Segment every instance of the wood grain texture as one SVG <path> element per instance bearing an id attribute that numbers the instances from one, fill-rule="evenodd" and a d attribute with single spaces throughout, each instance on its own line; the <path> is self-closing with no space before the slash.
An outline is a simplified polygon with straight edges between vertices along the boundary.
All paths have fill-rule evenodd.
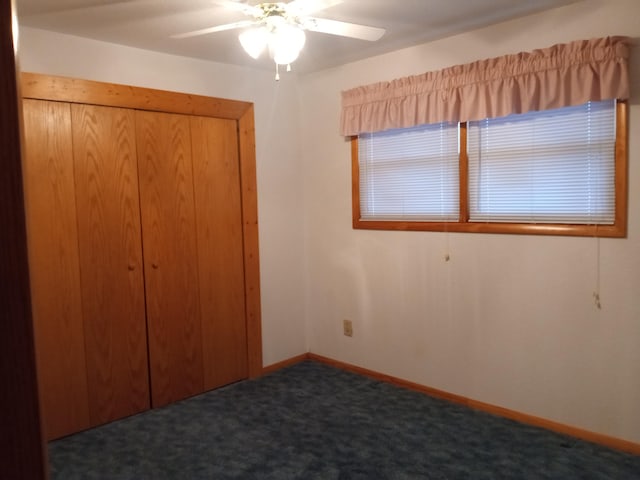
<path id="1" fill-rule="evenodd" d="M 248 377 L 243 248 L 242 211 L 239 158 L 238 152 L 237 125 L 236 121 L 195 116 L 190 119 L 193 151 L 194 184 L 198 247 L 200 304 L 201 308 L 204 369 L 204 389 L 208 390 L 240 380 Z"/>
<path id="2" fill-rule="evenodd" d="M 243 235 L 246 317 L 247 327 L 248 365 L 250 378 L 261 376 L 263 363 L 262 352 L 260 282 L 259 237 L 256 160 L 254 112 L 252 105 L 238 120 L 241 189 L 242 201 Z"/>
<path id="3" fill-rule="evenodd" d="M 24 72 L 22 76 L 22 92 L 23 98 L 52 99 L 50 100 L 119 107 L 145 110 L 217 117 L 217 118 L 238 119 L 251 107 L 252 103 L 232 100 L 130 86 L 53 76 L 33 74 Z"/>
<path id="4" fill-rule="evenodd" d="M 0 202 L 0 296 L 0 407 L 0 466 L 2 478 L 17 480 L 39 480 L 46 479 L 47 462 L 45 457 L 39 409 L 29 287 L 29 278 L 21 157 L 19 96 L 16 74 L 12 18 L 12 2 L 0 2 L 0 98 Z"/>
<path id="5" fill-rule="evenodd" d="M 629 116 L 628 109 L 628 101 L 620 101 L 617 103 L 616 116 L 616 124 L 617 132 L 616 136 L 615 153 L 616 162 L 615 167 L 615 189 L 616 193 L 615 204 L 615 227 L 617 227 L 617 231 L 621 237 L 626 237 L 627 233 L 628 205 L 628 141 L 629 131 L 628 120 Z"/>
<path id="6" fill-rule="evenodd" d="M 134 110 L 76 104 L 72 108 L 73 151 L 77 206 L 80 261 L 89 402 L 92 426 L 144 411 L 150 407 L 147 357 L 146 327 L 135 134 L 135 117 Z"/>
<path id="7" fill-rule="evenodd" d="M 357 228 L 358 222 L 360 222 L 361 216 L 361 211 L 359 190 L 360 176 L 359 163 L 358 136 L 353 136 L 350 140 L 352 163 L 351 161 L 352 173 L 352 224 L 353 228 Z"/>
<path id="8" fill-rule="evenodd" d="M 467 146 L 467 135 L 468 131 L 466 122 L 460 123 L 460 136 L 459 143 L 460 147 L 459 160 L 459 196 L 460 200 L 459 207 L 459 220 L 464 223 L 469 221 L 469 168 L 469 164 Z"/>
<path id="9" fill-rule="evenodd" d="M 81 296 L 72 147 L 70 104 L 27 99 L 23 103 L 25 140 L 25 185 L 32 299 L 36 349 L 38 356 L 40 395 L 47 439 L 55 438 L 90 427 Z"/>
<path id="10" fill-rule="evenodd" d="M 24 97 L 72 101 L 91 104 L 133 108 L 141 104 L 143 109 L 173 113 L 192 114 L 218 118 L 230 118 L 237 121 L 239 135 L 238 139 L 241 171 L 241 188 L 243 215 L 243 241 L 245 265 L 245 281 L 249 377 L 253 378 L 262 375 L 262 346 L 258 226 L 255 133 L 253 103 L 219 99 L 170 92 L 170 101 L 166 100 L 164 96 L 146 95 L 147 90 L 98 82 L 93 82 L 29 73 L 23 73 L 21 77 Z"/>
<path id="11" fill-rule="evenodd" d="M 201 326 L 198 283 L 198 268 L 189 118 L 181 115 L 137 111 L 136 116 L 136 127 L 142 221 L 145 278 L 146 282 L 149 359 L 151 379 L 152 405 L 156 407 L 199 393 L 203 391 L 203 370 Z"/>

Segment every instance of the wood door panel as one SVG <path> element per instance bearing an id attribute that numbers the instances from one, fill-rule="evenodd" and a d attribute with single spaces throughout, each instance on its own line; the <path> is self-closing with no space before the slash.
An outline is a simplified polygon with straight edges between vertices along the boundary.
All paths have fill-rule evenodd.
<path id="1" fill-rule="evenodd" d="M 72 118 L 82 293 L 87 361 L 87 375 L 91 421 L 96 425 L 143 411 L 150 407 L 148 372 L 144 288 L 135 135 L 135 116 L 132 110 L 76 104 L 72 106 Z"/>
<path id="2" fill-rule="evenodd" d="M 201 308 L 205 390 L 216 388 L 248 377 L 243 248 L 242 211 L 237 129 L 236 121 L 202 117 L 191 117 L 191 130 L 193 150 L 194 180 L 198 243 L 200 301 Z"/>
<path id="3" fill-rule="evenodd" d="M 90 427 L 81 298 L 72 147 L 70 104 L 35 100 L 23 100 L 24 116 L 25 152 L 24 159 L 28 238 L 32 300 L 40 396 L 46 435 L 49 440 Z"/>
<path id="4" fill-rule="evenodd" d="M 191 143 L 188 117 L 180 115 L 138 111 L 136 115 L 136 124 L 145 275 L 146 282 L 149 359 L 151 379 L 152 405 L 156 407 L 202 392 L 203 386 L 201 330 L 198 284 L 198 267 L 191 156 Z"/>

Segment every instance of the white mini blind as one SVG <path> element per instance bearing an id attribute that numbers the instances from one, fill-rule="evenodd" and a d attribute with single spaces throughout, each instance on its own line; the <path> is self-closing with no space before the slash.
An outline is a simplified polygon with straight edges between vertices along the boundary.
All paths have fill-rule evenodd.
<path id="1" fill-rule="evenodd" d="M 459 216 L 459 157 L 458 124 L 441 123 L 374 133 L 360 134 L 358 142 L 359 151 L 360 197 L 361 220 L 416 221 L 457 221 Z"/>
<path id="2" fill-rule="evenodd" d="M 615 213 L 615 165 L 616 109 L 615 101 L 611 100 L 547 111 L 529 113 L 468 123 L 469 186 L 470 222 L 558 223 L 571 224 L 613 224 Z"/>

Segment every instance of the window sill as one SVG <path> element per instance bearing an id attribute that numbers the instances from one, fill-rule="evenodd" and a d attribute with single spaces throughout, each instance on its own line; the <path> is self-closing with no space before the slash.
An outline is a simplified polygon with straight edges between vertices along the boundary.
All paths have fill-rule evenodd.
<path id="1" fill-rule="evenodd" d="M 482 233 L 505 234 L 575 236 L 591 237 L 622 238 L 627 236 L 626 225 L 582 225 L 560 224 L 527 224 L 505 223 L 457 222 L 419 222 L 397 221 L 381 221 L 353 219 L 353 229 L 407 231 L 434 231 L 464 233 Z"/>

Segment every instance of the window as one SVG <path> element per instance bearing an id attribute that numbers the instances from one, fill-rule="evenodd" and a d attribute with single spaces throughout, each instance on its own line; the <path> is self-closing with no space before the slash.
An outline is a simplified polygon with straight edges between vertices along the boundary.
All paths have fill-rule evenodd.
<path id="1" fill-rule="evenodd" d="M 442 221 L 458 220 L 459 208 L 458 154 L 458 124 L 436 124 L 363 135 L 359 138 L 360 165 L 361 218 L 366 219 Z"/>
<path id="2" fill-rule="evenodd" d="M 360 135 L 354 139 L 353 157 L 354 189 L 353 220 L 354 228 L 550 234 L 621 237 L 626 235 L 626 102 L 602 101 L 576 106 L 458 124 L 435 124 Z"/>

